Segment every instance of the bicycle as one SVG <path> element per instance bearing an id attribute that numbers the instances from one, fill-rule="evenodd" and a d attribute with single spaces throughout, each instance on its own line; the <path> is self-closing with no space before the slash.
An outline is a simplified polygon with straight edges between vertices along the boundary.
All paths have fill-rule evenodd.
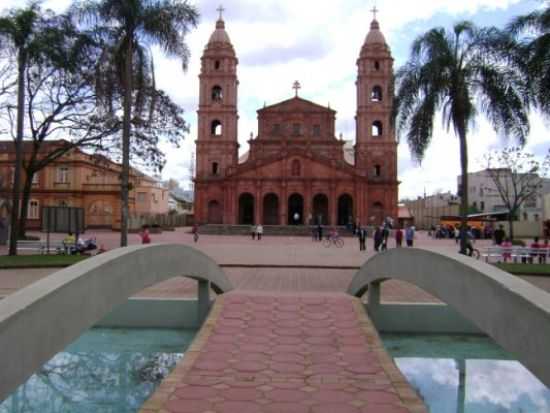
<path id="1" fill-rule="evenodd" d="M 344 240 L 337 235 L 335 236 L 329 236 L 323 241 L 323 245 L 328 248 L 332 245 L 334 245 L 338 248 L 342 248 L 344 245 Z"/>

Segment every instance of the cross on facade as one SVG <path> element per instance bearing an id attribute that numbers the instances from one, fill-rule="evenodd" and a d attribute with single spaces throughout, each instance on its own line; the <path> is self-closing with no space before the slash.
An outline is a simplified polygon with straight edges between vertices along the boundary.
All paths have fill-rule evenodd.
<path id="1" fill-rule="evenodd" d="M 373 19 L 376 20 L 376 14 L 377 14 L 379 10 L 377 9 L 376 5 L 372 8 L 374 9 L 369 10 L 373 13 Z"/>
<path id="2" fill-rule="evenodd" d="M 222 15 L 225 10 L 221 4 L 216 10 L 219 12 L 219 19 L 222 20 Z"/>
<path id="3" fill-rule="evenodd" d="M 295 90 L 295 94 L 296 98 L 298 96 L 298 92 L 301 87 L 300 83 L 297 81 L 295 81 L 293 85 L 293 89 Z"/>

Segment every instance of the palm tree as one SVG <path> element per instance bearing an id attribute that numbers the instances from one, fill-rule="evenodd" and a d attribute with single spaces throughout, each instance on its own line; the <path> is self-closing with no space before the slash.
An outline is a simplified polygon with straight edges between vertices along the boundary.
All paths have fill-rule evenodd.
<path id="1" fill-rule="evenodd" d="M 99 64 L 109 72 L 107 76 L 110 85 L 105 85 L 105 91 L 108 97 L 113 97 L 111 91 L 117 86 L 122 89 L 123 113 L 121 193 L 122 204 L 121 211 L 121 246 L 127 245 L 129 207 L 128 202 L 130 162 L 130 143 L 133 105 L 139 114 L 141 110 L 142 95 L 146 87 L 145 78 L 153 74 L 150 54 L 147 47 L 159 45 L 166 54 L 181 58 L 183 69 L 187 69 L 189 51 L 184 41 L 185 36 L 191 27 L 195 27 L 198 20 L 198 13 L 195 7 L 182 0 L 102 0 L 98 2 L 87 1 L 77 4 L 74 9 L 83 19 L 97 26 L 97 31 L 106 44 L 104 58 Z M 131 104 L 135 93 L 135 105 Z M 114 70 L 116 76 L 111 76 Z M 105 64 L 107 58 L 109 64 Z M 105 102 L 110 106 L 110 102 Z"/>
<path id="2" fill-rule="evenodd" d="M 434 118 L 437 112 L 442 111 L 443 121 L 448 130 L 452 126 L 460 144 L 461 178 L 461 252 L 465 254 L 468 201 L 468 166 L 467 135 L 478 111 L 482 112 L 498 131 L 507 136 L 511 135 L 523 145 L 529 132 L 528 109 L 524 78 L 507 65 L 500 64 L 502 49 L 498 46 L 505 43 L 507 35 L 495 29 L 480 29 L 469 22 L 460 22 L 454 26 L 452 31 L 447 31 L 443 28 L 435 28 L 418 37 L 413 43 L 409 60 L 398 72 L 396 78 L 397 93 L 394 110 L 397 128 L 400 133 L 406 131 L 406 138 L 413 154 L 420 162 L 432 138 Z"/>
<path id="3" fill-rule="evenodd" d="M 53 22 L 53 15 L 49 11 L 44 14 L 37 3 L 31 3 L 27 8 L 10 10 L 5 16 L 0 17 L 0 47 L 9 49 L 15 57 L 17 62 L 17 105 L 15 151 L 16 158 L 15 162 L 10 223 L 10 236 L 9 255 L 17 255 L 18 219 L 20 207 L 20 196 L 22 157 L 22 144 L 24 131 L 25 75 L 27 66 L 38 59 L 45 58 L 55 60 L 57 55 L 54 45 L 58 35 L 56 26 Z"/>
<path id="4" fill-rule="evenodd" d="M 544 9 L 538 10 L 526 15 L 515 18 L 507 27 L 507 31 L 519 40 L 515 55 L 515 62 L 529 80 L 535 105 L 545 114 L 550 115 L 550 5 Z"/>

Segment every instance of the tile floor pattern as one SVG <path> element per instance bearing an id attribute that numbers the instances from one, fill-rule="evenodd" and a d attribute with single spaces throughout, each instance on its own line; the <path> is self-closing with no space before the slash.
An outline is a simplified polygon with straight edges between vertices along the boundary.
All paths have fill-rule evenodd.
<path id="1" fill-rule="evenodd" d="M 234 292 L 218 297 L 210 315 L 183 359 L 161 384 L 155 393 L 142 407 L 141 413 L 404 413 L 418 413 L 427 411 L 421 400 L 402 375 L 384 349 L 377 333 L 358 300 L 342 293 L 301 293 L 297 294 L 249 292 Z"/>

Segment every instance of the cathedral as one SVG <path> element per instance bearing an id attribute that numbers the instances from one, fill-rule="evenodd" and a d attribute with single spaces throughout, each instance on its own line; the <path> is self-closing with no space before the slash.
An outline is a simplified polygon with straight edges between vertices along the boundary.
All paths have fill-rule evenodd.
<path id="1" fill-rule="evenodd" d="M 296 81 L 294 97 L 258 110 L 258 134 L 249 140 L 249 151 L 239 158 L 238 127 L 238 59 L 221 15 L 201 57 L 200 93 L 196 147 L 195 221 L 202 224 L 252 225 L 301 225 L 305 224 L 344 225 L 355 223 L 362 225 L 380 224 L 386 218 L 397 218 L 398 181 L 397 176 L 397 142 L 391 120 L 392 102 L 393 58 L 377 21 L 373 19 L 357 60 L 357 81 L 356 139 L 354 147 L 347 147 L 346 142 L 336 137 L 335 127 L 336 111 L 300 97 L 298 92 L 300 85 Z"/>

